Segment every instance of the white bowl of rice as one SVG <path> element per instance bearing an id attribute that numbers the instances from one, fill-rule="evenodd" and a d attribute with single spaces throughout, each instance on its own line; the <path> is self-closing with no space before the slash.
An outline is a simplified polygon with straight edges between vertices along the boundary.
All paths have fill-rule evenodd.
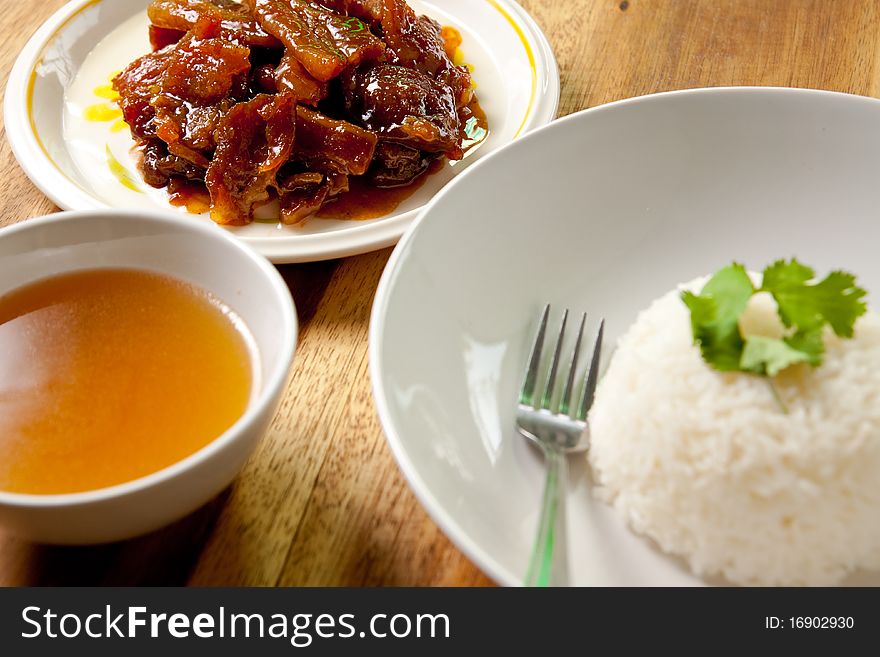
<path id="1" fill-rule="evenodd" d="M 388 442 L 415 494 L 441 529 L 484 571 L 502 585 L 522 584 L 541 508 L 545 461 L 515 430 L 515 406 L 541 309 L 550 302 L 556 324 L 564 308 L 588 314 L 586 341 L 593 338 L 600 317 L 606 318 L 604 372 L 591 418 L 594 443 L 586 457 L 571 457 L 566 511 L 570 582 L 578 586 L 880 585 L 880 318 L 870 312 L 859 318 L 852 340 L 825 334 L 826 352 L 821 366 L 795 365 L 773 377 L 716 371 L 703 360 L 677 287 L 736 261 L 753 271 L 792 256 L 814 268 L 819 278 L 838 268 L 853 273 L 876 311 L 880 308 L 880 100 L 810 90 L 737 88 L 683 91 L 627 100 L 565 117 L 479 162 L 434 199 L 395 251 L 378 288 L 371 327 L 371 368 L 376 405 Z M 744 333 L 766 329 L 775 309 L 756 294 L 743 321 Z"/>
<path id="2" fill-rule="evenodd" d="M 841 339 L 827 332 L 824 362 L 816 368 L 802 363 L 784 370 L 771 380 L 745 373 L 716 371 L 705 362 L 693 340 L 689 312 L 676 289 L 655 300 L 622 336 L 600 386 L 590 415 L 591 433 L 590 462 L 597 481 L 599 498 L 611 504 L 635 531 L 652 539 L 663 551 L 683 557 L 697 576 L 721 576 L 731 583 L 747 585 L 834 585 L 858 569 L 880 570 L 880 326 L 880 315 L 870 312 L 858 319 L 853 339 Z M 760 328 L 778 322 L 775 303 L 765 295 L 750 300 L 748 324 Z M 696 291 L 705 281 L 701 280 L 683 286 Z"/>

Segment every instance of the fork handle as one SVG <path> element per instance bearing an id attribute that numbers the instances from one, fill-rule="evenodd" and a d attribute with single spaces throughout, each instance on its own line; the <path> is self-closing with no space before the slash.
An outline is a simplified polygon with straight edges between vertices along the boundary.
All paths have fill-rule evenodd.
<path id="1" fill-rule="evenodd" d="M 565 499 L 567 488 L 567 458 L 565 454 L 555 449 L 545 449 L 545 461 L 546 475 L 541 514 L 537 533 L 524 585 L 531 587 L 568 586 L 567 547 L 565 528 Z"/>

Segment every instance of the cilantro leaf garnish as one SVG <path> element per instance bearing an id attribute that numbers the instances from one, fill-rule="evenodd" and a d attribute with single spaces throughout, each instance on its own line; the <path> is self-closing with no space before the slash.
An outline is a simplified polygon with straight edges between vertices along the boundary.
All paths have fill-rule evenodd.
<path id="1" fill-rule="evenodd" d="M 745 268 L 741 265 L 735 263 L 718 271 L 707 283 L 699 296 L 687 291 L 682 294 L 682 299 L 690 309 L 694 339 L 699 343 L 704 359 L 719 370 L 732 371 L 740 369 L 740 362 L 744 344 L 738 326 L 738 318 L 744 312 L 749 300 L 754 293 L 754 287 Z"/>
<path id="2" fill-rule="evenodd" d="M 821 365 L 824 352 L 823 329 L 828 324 L 839 337 L 852 338 L 856 320 L 866 312 L 865 291 L 857 286 L 854 275 L 836 270 L 820 282 L 814 282 L 815 271 L 793 259 L 776 261 L 764 270 L 761 287 L 755 287 L 743 266 L 735 263 L 718 271 L 697 295 L 686 290 L 680 297 L 690 310 L 693 336 L 706 362 L 719 371 L 740 371 L 770 377 L 797 363 L 806 363 L 815 366 Z M 788 331 L 784 337 L 778 338 L 757 335 L 743 336 L 738 322 L 753 294 L 768 291 L 776 301 L 778 315 Z"/>
<path id="3" fill-rule="evenodd" d="M 808 329 L 800 329 L 790 336 L 786 337 L 785 341 L 788 345 L 806 355 L 806 362 L 814 366 L 821 365 L 825 347 L 823 337 L 823 331 L 821 326 Z"/>
<path id="4" fill-rule="evenodd" d="M 798 363 L 809 362 L 810 358 L 809 354 L 790 345 L 784 340 L 760 336 L 751 336 L 745 339 L 745 346 L 741 356 L 740 365 L 740 370 L 762 375 L 774 376 L 787 367 Z"/>
<path id="5" fill-rule="evenodd" d="M 793 260 L 789 262 L 778 261 L 765 270 L 762 289 L 772 294 L 778 305 L 779 315 L 786 327 L 815 328 L 828 323 L 839 337 L 852 337 L 855 320 L 867 310 L 862 300 L 866 294 L 865 290 L 856 287 L 854 275 L 836 270 L 820 282 L 810 285 L 809 281 L 814 278 L 814 271 Z"/>

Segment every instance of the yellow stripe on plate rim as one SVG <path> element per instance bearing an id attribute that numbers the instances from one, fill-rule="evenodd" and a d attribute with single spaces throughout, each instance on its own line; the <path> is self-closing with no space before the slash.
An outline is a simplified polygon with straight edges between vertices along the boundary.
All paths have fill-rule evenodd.
<path id="1" fill-rule="evenodd" d="M 90 0 L 78 9 L 59 25 L 46 40 L 42 53 L 33 66 L 29 79 L 26 94 L 26 104 L 27 116 L 32 133 L 39 147 L 52 166 L 65 178 L 84 192 L 88 193 L 79 183 L 68 176 L 56 162 L 46 147 L 37 128 L 33 110 L 35 87 L 38 74 L 37 70 L 43 63 L 43 53 L 63 29 L 84 12 L 89 9 L 100 4 L 104 0 Z"/>
<path id="2" fill-rule="evenodd" d="M 528 57 L 531 74 L 531 94 L 524 118 L 520 126 L 514 136 L 514 139 L 521 134 L 532 112 L 536 100 L 537 92 L 537 68 L 535 56 L 530 43 L 519 23 L 511 16 L 509 12 L 498 3 L 497 0 L 486 0 L 486 2 L 502 15 L 515 31 Z"/>

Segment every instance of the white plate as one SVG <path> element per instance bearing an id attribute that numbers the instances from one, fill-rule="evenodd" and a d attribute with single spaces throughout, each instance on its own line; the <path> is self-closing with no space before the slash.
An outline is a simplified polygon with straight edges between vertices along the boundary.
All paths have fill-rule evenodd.
<path id="1" fill-rule="evenodd" d="M 86 108 L 105 105 L 109 111 L 114 106 L 94 91 L 108 83 L 111 76 L 149 48 L 145 8 L 150 0 L 73 0 L 51 17 L 32 37 L 17 60 L 7 86 L 5 110 L 7 133 L 16 157 L 32 181 L 61 208 L 76 210 L 112 207 L 159 209 L 166 212 L 185 213 L 169 204 L 164 190 L 154 190 L 141 181 L 130 153 L 133 142 L 127 130 L 112 132 L 113 121 L 89 121 L 84 118 Z M 464 59 L 473 66 L 478 96 L 490 120 L 490 138 L 462 162 L 435 174 L 391 215 L 371 221 L 311 220 L 299 228 L 257 223 L 232 230 L 254 248 L 276 262 L 297 262 L 347 256 L 395 244 L 421 207 L 455 175 L 471 163 L 526 132 L 554 119 L 559 97 L 559 78 L 555 60 L 547 41 L 533 20 L 512 0 L 411 0 L 412 7 L 462 31 Z M 127 184 L 112 169 L 110 154 L 127 173 Z"/>
<path id="2" fill-rule="evenodd" d="M 482 161 L 433 200 L 395 251 L 379 287 L 371 325 L 371 366 L 377 407 L 390 444 L 408 481 L 433 518 L 462 550 L 499 583 L 513 585 L 522 582 L 537 522 L 543 471 L 541 460 L 512 429 L 518 388 L 540 308 L 546 302 L 607 317 L 607 346 L 612 346 L 642 308 L 676 284 L 713 271 L 735 259 L 755 268 L 794 254 L 824 272 L 836 266 L 852 270 L 880 304 L 880 104 L 878 100 L 819 91 L 741 88 L 676 92 L 619 102 L 562 119 Z M 586 461 L 572 460 L 573 480 L 567 502 L 572 578 L 576 585 L 702 585 L 683 565 L 628 531 L 613 511 L 592 499 Z M 877 576 L 853 577 L 849 583 L 880 582 Z"/>

